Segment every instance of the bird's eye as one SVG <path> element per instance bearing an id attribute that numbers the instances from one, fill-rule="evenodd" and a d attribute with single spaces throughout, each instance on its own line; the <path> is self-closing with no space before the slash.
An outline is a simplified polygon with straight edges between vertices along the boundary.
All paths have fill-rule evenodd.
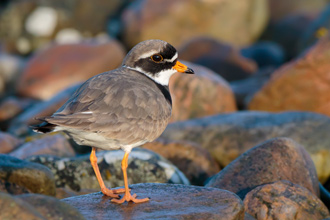
<path id="1" fill-rule="evenodd" d="M 157 63 L 162 61 L 163 59 L 163 58 L 160 54 L 156 54 L 152 56 L 151 55 L 151 59 L 155 62 Z"/>

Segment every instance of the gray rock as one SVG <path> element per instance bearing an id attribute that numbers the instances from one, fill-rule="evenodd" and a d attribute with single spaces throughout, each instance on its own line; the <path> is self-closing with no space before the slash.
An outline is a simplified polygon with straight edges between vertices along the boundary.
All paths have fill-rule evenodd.
<path id="1" fill-rule="evenodd" d="M 24 187 L 34 193 L 36 193 L 55 196 L 55 185 L 54 176 L 50 170 L 46 167 L 37 163 L 33 163 L 18 159 L 4 154 L 0 154 L 0 179 L 1 179 L 7 182 L 14 183 L 20 186 Z"/>
<path id="2" fill-rule="evenodd" d="M 145 182 L 175 183 L 180 184 L 190 184 L 186 176 L 167 160 L 149 150 L 141 149 L 133 149 L 128 160 L 128 180 L 129 184 Z M 34 156 L 28 159 L 34 162 L 40 163 L 50 168 L 54 174 L 57 187 L 65 187 L 77 191 L 84 189 L 95 189 L 99 190 L 100 188 L 90 162 L 89 155 L 85 155 L 83 156 L 68 158 L 61 158 L 49 156 Z M 121 166 L 121 161 L 124 155 L 123 150 L 116 150 L 114 151 L 103 151 L 97 152 L 98 162 L 101 174 L 106 186 L 111 187 L 123 186 L 124 184 Z"/>
<path id="3" fill-rule="evenodd" d="M 330 175 L 330 167 L 326 164 L 330 159 L 330 138 L 329 134 L 330 126 L 330 118 L 326 116 L 314 113 L 304 112 L 288 112 L 273 114 L 275 113 L 257 112 L 238 112 L 236 113 L 218 115 L 199 119 L 169 124 L 167 128 L 161 137 L 173 140 L 183 140 L 196 142 L 206 149 L 210 151 L 212 156 L 224 167 L 244 152 L 262 142 L 275 137 L 288 137 L 299 143 L 306 149 L 313 159 L 320 181 L 326 181 Z"/>
<path id="4" fill-rule="evenodd" d="M 100 193 L 96 193 L 68 198 L 61 200 L 75 207 L 88 219 L 134 219 L 138 220 L 151 219 L 167 219 L 171 220 L 178 219 L 189 219 L 193 220 L 202 219 L 244 220 L 244 209 L 241 200 L 234 194 L 228 191 L 219 189 L 193 186 L 188 186 L 173 184 L 161 184 L 150 183 L 146 184 L 136 184 L 130 186 L 133 193 L 137 194 L 138 198 L 150 197 L 150 201 L 145 203 L 137 204 L 127 203 L 119 205 L 110 202 L 111 198 L 104 196 Z"/>

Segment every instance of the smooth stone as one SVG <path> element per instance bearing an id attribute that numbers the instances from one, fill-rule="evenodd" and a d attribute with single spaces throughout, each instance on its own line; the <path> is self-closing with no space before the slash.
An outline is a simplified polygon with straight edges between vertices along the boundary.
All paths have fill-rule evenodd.
<path id="1" fill-rule="evenodd" d="M 245 210 L 254 217 L 260 220 L 276 219 L 287 220 L 302 220 L 321 219 L 329 217 L 329 211 L 325 205 L 321 201 L 318 197 L 305 188 L 297 184 L 294 184 L 289 181 L 283 180 L 281 181 L 277 181 L 273 183 L 267 184 L 257 187 L 248 193 L 245 198 L 244 201 Z"/>
<path id="2" fill-rule="evenodd" d="M 18 139 L 18 138 L 8 133 L 0 131 L 0 154 L 5 154 L 10 152 L 16 149 L 22 142 L 22 140 Z"/>
<path id="3" fill-rule="evenodd" d="M 4 154 L 0 154 L 0 179 L 1 179 L 7 182 L 14 183 L 20 186 L 24 187 L 34 193 L 36 193 L 54 196 L 55 194 L 55 185 L 54 176 L 52 172 L 46 167 L 42 165 L 18 159 Z"/>
<path id="4" fill-rule="evenodd" d="M 194 70 L 195 74 L 191 75 L 178 73 L 173 75 L 170 79 L 169 88 L 171 93 L 173 105 L 172 114 L 170 122 L 188 120 L 186 119 L 197 118 L 215 114 L 233 112 L 237 110 L 234 95 L 228 83 L 220 76 L 206 67 L 188 62 L 183 61 L 181 62 Z"/>
<path id="5" fill-rule="evenodd" d="M 62 134 L 53 134 L 51 135 L 45 135 L 39 139 L 34 140 L 29 142 L 27 142 L 22 145 L 17 149 L 9 154 L 9 155 L 20 159 L 24 159 L 31 156 L 38 155 L 51 155 L 61 157 L 71 157 L 75 156 L 75 152 L 73 148 L 70 144 L 66 137 Z"/>
<path id="6" fill-rule="evenodd" d="M 290 138 L 304 146 L 311 156 L 313 160 L 318 173 L 319 181 L 324 182 L 330 177 L 330 149 L 329 145 L 330 139 L 329 133 L 330 127 L 330 121 L 329 117 L 323 115 L 307 112 L 291 112 L 275 113 L 244 111 L 230 114 L 223 114 L 186 121 L 173 123 L 168 125 L 161 138 L 168 139 L 175 141 L 182 140 L 195 142 L 208 150 L 221 166 L 224 167 L 243 153 L 249 149 L 269 139 L 277 137 L 286 137 Z"/>
<path id="7" fill-rule="evenodd" d="M 27 193 L 31 193 L 31 191 L 24 187 L 14 183 L 7 182 L 1 179 L 0 180 L 0 192 L 7 193 L 14 195 L 17 195 Z"/>
<path id="8" fill-rule="evenodd" d="M 173 184 L 165 184 L 149 183 L 147 184 L 140 184 L 130 185 L 131 192 L 137 194 L 137 198 L 141 198 L 150 197 L 149 202 L 139 204 L 129 203 L 118 205 L 110 202 L 111 198 L 104 196 L 100 193 L 96 193 L 68 198 L 61 200 L 75 207 L 88 219 L 119 219 L 134 219 L 138 220 L 151 219 L 213 219 L 220 220 L 218 219 L 235 220 L 244 219 L 244 210 L 242 202 L 236 195 L 225 190 L 194 186 L 188 186 Z"/>
<path id="9" fill-rule="evenodd" d="M 197 185 L 201 186 L 204 185 L 205 180 L 219 172 L 220 170 L 219 166 L 209 152 L 200 146 L 196 144 L 191 142 L 181 141 L 174 141 L 161 139 L 157 139 L 156 141 L 144 144 L 142 148 L 150 150 L 164 157 L 174 164 L 181 171 L 182 171 L 189 180 L 192 185 Z"/>
<path id="10" fill-rule="evenodd" d="M 260 185 L 274 182 L 280 180 L 287 180 L 300 185 L 308 189 L 312 193 L 318 197 L 320 193 L 316 171 L 312 160 L 304 148 L 290 138 L 274 138 L 260 144 L 244 153 L 234 161 L 227 166 L 221 171 L 210 179 L 206 186 L 228 190 L 235 193 L 243 199 L 251 190 Z"/>
<path id="11" fill-rule="evenodd" d="M 53 156 L 33 156 L 27 159 L 27 160 L 39 163 L 45 165 L 54 172 L 56 187 L 63 187 L 71 189 L 78 192 L 87 189 L 101 190 L 92 167 L 90 163 L 90 154 L 82 156 L 69 158 L 61 158 Z M 145 182 L 173 183 L 180 184 L 190 184 L 189 181 L 184 174 L 168 161 L 166 159 L 151 151 L 144 149 L 135 148 L 129 155 L 127 172 L 128 174 L 128 180 L 130 184 Z M 124 156 L 124 151 L 120 150 L 114 150 L 112 151 L 100 151 L 96 153 L 98 160 L 98 165 L 105 184 L 108 187 L 114 187 L 123 186 L 124 182 L 122 174 L 121 162 Z"/>

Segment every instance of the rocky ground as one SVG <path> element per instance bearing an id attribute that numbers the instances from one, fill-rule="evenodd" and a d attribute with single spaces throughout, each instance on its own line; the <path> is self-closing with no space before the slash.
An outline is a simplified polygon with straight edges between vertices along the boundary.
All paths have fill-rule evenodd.
<path id="1" fill-rule="evenodd" d="M 330 95 L 330 6 L 327 0 L 202 0 L 157 0 L 101 0 L 96 3 L 82 0 L 60 1 L 17 0 L 0 2 L 0 219 L 202 219 L 315 220 L 330 219 Z M 133 150 L 128 161 L 128 179 L 132 192 L 137 194 L 139 198 L 150 197 L 150 202 L 141 204 L 113 204 L 108 197 L 102 195 L 89 160 L 90 147 L 77 145 L 62 133 L 40 135 L 33 132 L 28 126 L 39 122 L 34 118 L 50 115 L 60 107 L 82 82 L 94 75 L 118 67 L 128 50 L 138 42 L 152 38 L 162 39 L 174 45 L 179 50 L 179 59 L 194 70 L 196 74 L 188 77 L 178 74 L 171 77 L 170 88 L 174 105 L 171 121 L 164 133 L 156 140 Z M 97 151 L 98 164 L 105 183 L 109 187 L 123 187 L 121 168 L 122 151 Z"/>

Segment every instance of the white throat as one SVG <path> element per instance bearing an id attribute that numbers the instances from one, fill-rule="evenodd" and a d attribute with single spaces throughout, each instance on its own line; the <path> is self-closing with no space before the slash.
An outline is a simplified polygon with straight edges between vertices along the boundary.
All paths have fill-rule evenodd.
<path id="1" fill-rule="evenodd" d="M 134 67 L 123 66 L 123 67 L 140 72 L 141 73 L 142 73 L 151 79 L 159 84 L 163 85 L 164 86 L 168 86 L 169 84 L 170 77 L 175 73 L 178 71 L 174 69 L 165 70 L 161 71 L 154 75 L 148 72 L 143 71 L 141 68 L 137 67 L 133 68 Z"/>

